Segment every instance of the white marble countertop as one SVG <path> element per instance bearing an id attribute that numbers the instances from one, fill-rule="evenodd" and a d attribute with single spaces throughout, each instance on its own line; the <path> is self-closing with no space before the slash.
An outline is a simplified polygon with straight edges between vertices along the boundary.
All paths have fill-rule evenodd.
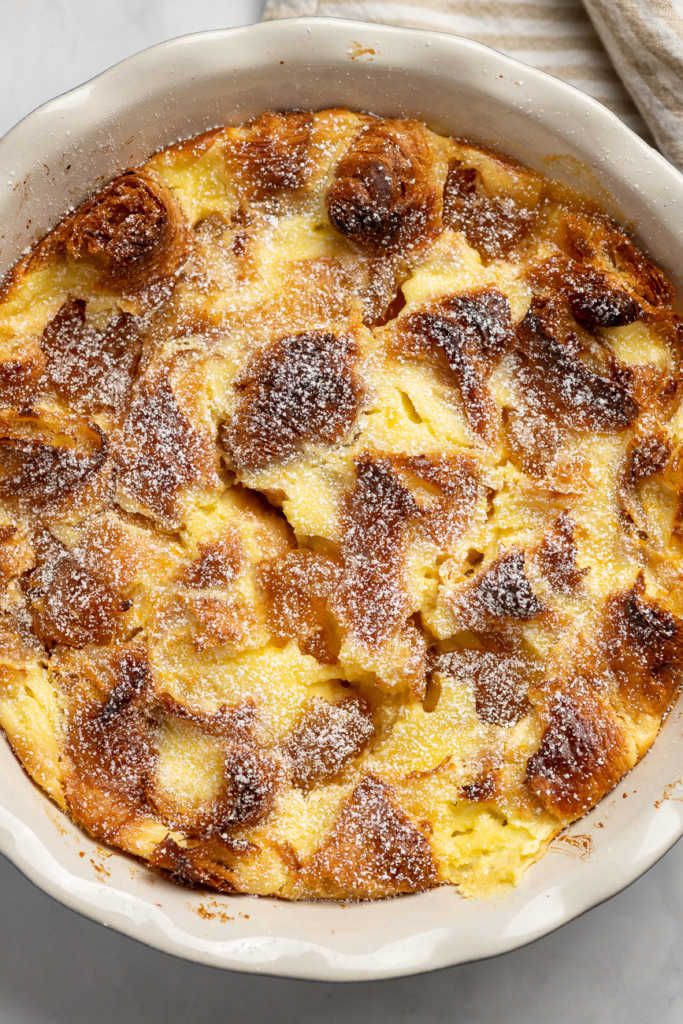
<path id="1" fill-rule="evenodd" d="M 273 980 L 225 973 L 175 960 L 79 918 L 37 890 L 0 858 L 0 1023 L 5 1024 L 111 1024 L 130 1021 L 160 1024 L 217 1022 L 232 1019 L 334 1024 L 360 1019 L 392 1023 L 454 1021 L 460 1024 L 613 1024 L 679 1024 L 683 1019 L 683 842 L 630 889 L 544 940 L 497 959 L 411 979 L 341 986 Z M 181 33 L 257 20 L 262 6 L 260 0 L 7 0 L 0 0 L 3 87 L 0 91 L 0 134 L 41 102 L 69 88 L 138 49 Z"/>

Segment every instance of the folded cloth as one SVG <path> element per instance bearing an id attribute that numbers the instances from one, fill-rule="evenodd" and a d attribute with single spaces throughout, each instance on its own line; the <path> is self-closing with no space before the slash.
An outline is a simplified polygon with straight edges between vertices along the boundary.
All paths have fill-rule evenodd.
<path id="1" fill-rule="evenodd" d="M 616 69 L 629 91 L 660 149 L 675 164 L 683 170 L 683 0 L 584 0 L 585 6 Z"/>
<path id="2" fill-rule="evenodd" d="M 487 44 L 570 83 L 595 97 L 619 115 L 629 126 L 650 140 L 650 131 L 665 154 L 683 168 L 683 35 L 680 12 L 675 11 L 671 0 L 584 0 L 538 0 L 327 0 L 266 0 L 263 16 L 266 20 L 307 15 L 336 16 L 456 33 Z"/>

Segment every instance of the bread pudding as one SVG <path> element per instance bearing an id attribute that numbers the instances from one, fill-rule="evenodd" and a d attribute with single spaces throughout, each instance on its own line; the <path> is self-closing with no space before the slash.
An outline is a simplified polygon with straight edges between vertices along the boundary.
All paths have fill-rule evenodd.
<path id="1" fill-rule="evenodd" d="M 683 334 L 669 281 L 611 218 L 565 187 L 490 150 L 436 134 L 420 122 L 329 110 L 272 113 L 174 145 L 116 178 L 68 215 L 6 275 L 0 295 L 0 723 L 27 773 L 85 832 L 185 884 L 294 899 L 374 899 L 453 883 L 466 896 L 484 896 L 514 884 L 561 830 L 595 806 L 649 749 L 680 686 L 683 633 L 683 421 L 680 362 Z"/>

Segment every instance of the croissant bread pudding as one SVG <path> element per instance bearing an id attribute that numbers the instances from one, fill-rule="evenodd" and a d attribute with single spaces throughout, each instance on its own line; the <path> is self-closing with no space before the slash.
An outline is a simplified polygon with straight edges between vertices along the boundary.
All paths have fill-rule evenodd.
<path id="1" fill-rule="evenodd" d="M 8 273 L 0 294 L 0 721 L 24 769 L 83 830 L 183 882 L 224 891 L 306 898 L 377 898 L 452 883 L 465 895 L 485 895 L 516 882 L 563 828 L 590 810 L 649 749 L 680 684 L 683 637 L 683 422 L 680 367 L 683 333 L 668 279 L 609 217 L 564 187 L 486 149 L 435 134 L 422 123 L 328 110 L 269 114 L 172 146 L 112 181 L 68 216 Z"/>

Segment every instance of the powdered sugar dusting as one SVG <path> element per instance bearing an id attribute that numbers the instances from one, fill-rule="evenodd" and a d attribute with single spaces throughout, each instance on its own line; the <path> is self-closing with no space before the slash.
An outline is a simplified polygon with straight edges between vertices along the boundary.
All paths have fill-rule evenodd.
<path id="1" fill-rule="evenodd" d="M 349 697 L 335 704 L 316 698 L 306 711 L 297 727 L 288 739 L 285 750 L 290 760 L 293 780 L 296 785 L 306 788 L 336 776 L 349 761 L 360 754 L 374 732 L 371 712 L 366 702 L 359 698 Z"/>
<path id="2" fill-rule="evenodd" d="M 126 313 L 116 316 L 102 332 L 86 323 L 86 303 L 82 300 L 72 300 L 64 305 L 46 327 L 42 337 L 41 346 L 47 358 L 46 381 L 62 397 L 73 404 L 75 408 L 88 411 L 109 410 L 118 413 L 127 403 L 141 352 L 141 325 L 132 317 Z"/>
<path id="3" fill-rule="evenodd" d="M 331 444 L 348 431 L 356 416 L 361 401 L 361 389 L 352 369 L 357 347 L 351 338 L 319 331 L 284 338 L 257 358 L 237 386 L 240 399 L 236 416 L 222 431 L 222 442 L 236 468 L 243 470 L 259 468 L 275 460 L 280 462 L 292 460 L 306 441 Z"/>
<path id="4" fill-rule="evenodd" d="M 377 898 L 454 882 L 474 892 L 515 878 L 557 830 L 595 804 L 646 750 L 681 681 L 683 622 L 675 589 L 680 471 L 676 381 L 681 336 L 668 282 L 615 224 L 533 171 L 415 123 L 338 111 L 271 113 L 170 148 L 114 180 L 58 226 L 19 266 L 0 299 L 0 628 L 3 668 L 0 714 L 25 765 L 89 832 L 194 885 L 288 897 Z"/>
<path id="5" fill-rule="evenodd" d="M 335 893 L 388 895 L 427 888 L 436 883 L 436 870 L 427 841 L 395 804 L 389 785 L 369 774 L 358 785 L 342 809 L 334 829 L 306 869 L 312 885 L 330 889 Z"/>

